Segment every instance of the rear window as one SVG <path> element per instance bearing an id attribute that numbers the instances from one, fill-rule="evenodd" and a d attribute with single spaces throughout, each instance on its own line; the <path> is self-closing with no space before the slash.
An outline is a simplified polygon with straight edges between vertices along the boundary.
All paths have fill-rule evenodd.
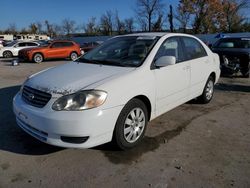
<path id="1" fill-rule="evenodd" d="M 250 48 L 250 39 L 246 38 L 244 39 L 243 37 L 242 39 L 238 38 L 239 39 L 222 39 L 217 42 L 214 46 L 216 48 Z"/>

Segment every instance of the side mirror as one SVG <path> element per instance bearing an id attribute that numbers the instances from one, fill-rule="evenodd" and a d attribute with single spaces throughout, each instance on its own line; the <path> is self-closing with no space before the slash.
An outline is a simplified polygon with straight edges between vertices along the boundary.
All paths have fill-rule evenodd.
<path id="1" fill-rule="evenodd" d="M 172 56 L 164 56 L 160 57 L 160 58 L 156 60 L 155 65 L 157 67 L 163 67 L 176 64 L 176 57 Z"/>

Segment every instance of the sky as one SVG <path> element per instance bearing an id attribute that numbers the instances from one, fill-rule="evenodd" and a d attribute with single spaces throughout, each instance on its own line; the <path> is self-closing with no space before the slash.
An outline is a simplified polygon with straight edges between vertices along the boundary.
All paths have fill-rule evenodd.
<path id="1" fill-rule="evenodd" d="M 134 11 L 136 3 L 136 0 L 71 0 L 1 0 L 0 17 L 0 30 L 7 29 L 10 24 L 16 24 L 18 30 L 27 27 L 33 22 L 39 21 L 43 23 L 47 20 L 52 23 L 60 24 L 64 18 L 74 20 L 78 26 L 79 25 L 87 22 L 92 17 L 96 17 L 99 21 L 100 16 L 108 10 L 114 11 L 117 10 L 120 18 L 123 19 L 133 17 L 135 15 Z M 163 0 L 163 2 L 166 2 L 166 7 L 167 9 L 171 3 L 175 8 L 178 4 L 178 0 Z"/>

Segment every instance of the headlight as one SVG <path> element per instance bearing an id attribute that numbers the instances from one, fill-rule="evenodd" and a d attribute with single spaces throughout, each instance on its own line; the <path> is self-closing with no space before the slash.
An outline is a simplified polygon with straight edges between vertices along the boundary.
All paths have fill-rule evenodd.
<path id="1" fill-rule="evenodd" d="M 97 90 L 88 90 L 86 91 L 82 91 L 69 95 L 63 96 L 56 100 L 52 106 L 52 109 L 56 111 L 79 111 L 94 108 L 99 106 L 103 104 L 105 101 L 107 97 L 107 93 L 103 91 Z"/>

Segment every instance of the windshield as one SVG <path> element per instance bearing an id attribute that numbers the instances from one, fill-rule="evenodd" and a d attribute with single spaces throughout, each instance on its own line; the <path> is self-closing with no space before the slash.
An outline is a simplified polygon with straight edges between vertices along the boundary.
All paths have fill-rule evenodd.
<path id="1" fill-rule="evenodd" d="M 142 36 L 126 36 L 122 37 L 117 37 L 109 40 L 104 43 L 100 46 L 89 52 L 85 55 L 78 59 L 78 62 L 91 63 L 107 65 L 119 66 L 130 67 L 136 67 L 140 66 L 143 62 L 143 61 L 147 56 L 150 51 L 159 38 L 160 37 Z"/>
<path id="2" fill-rule="evenodd" d="M 228 38 L 226 39 L 222 39 L 217 42 L 213 47 L 216 48 L 250 48 L 250 38 Z"/>
<path id="3" fill-rule="evenodd" d="M 16 41 L 13 41 L 9 43 L 5 46 L 7 47 L 11 47 L 17 43 Z"/>

